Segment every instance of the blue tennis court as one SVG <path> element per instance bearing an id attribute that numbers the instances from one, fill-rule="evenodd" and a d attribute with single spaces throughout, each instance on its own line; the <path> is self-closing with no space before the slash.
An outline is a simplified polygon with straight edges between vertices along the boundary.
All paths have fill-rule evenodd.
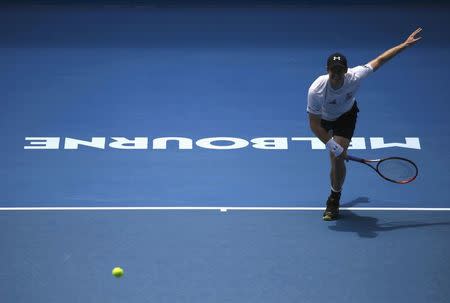
<path id="1" fill-rule="evenodd" d="M 4 249 L 0 250 L 0 296 L 3 302 L 259 302 L 449 302 L 450 211 L 449 170 L 450 126 L 448 122 L 450 92 L 446 66 L 450 66 L 450 6 L 442 4 L 361 5 L 296 2 L 192 3 L 169 1 L 70 3 L 56 4 L 2 5 L 0 11 L 0 127 L 3 143 L 0 152 L 0 240 Z M 370 159 L 397 156 L 413 160 L 419 168 L 417 180 L 403 186 L 385 181 L 365 165 L 349 162 L 341 200 L 341 219 L 327 223 L 321 219 L 329 191 L 329 152 L 310 130 L 306 106 L 308 88 L 317 77 L 326 73 L 326 56 L 336 51 L 346 54 L 350 66 L 363 65 L 408 37 L 417 27 L 423 27 L 422 39 L 365 79 L 357 96 L 360 112 L 349 154 Z M 115 266 L 123 267 L 125 274 L 119 280 L 110 274 Z"/>

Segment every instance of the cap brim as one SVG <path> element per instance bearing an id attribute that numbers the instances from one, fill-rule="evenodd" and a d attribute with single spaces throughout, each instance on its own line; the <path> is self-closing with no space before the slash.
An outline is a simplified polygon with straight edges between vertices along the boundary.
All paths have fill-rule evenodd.
<path id="1" fill-rule="evenodd" d="M 329 67 L 327 68 L 331 69 L 337 67 L 343 68 L 347 68 L 348 67 L 344 64 L 339 62 L 333 62 L 327 66 Z"/>

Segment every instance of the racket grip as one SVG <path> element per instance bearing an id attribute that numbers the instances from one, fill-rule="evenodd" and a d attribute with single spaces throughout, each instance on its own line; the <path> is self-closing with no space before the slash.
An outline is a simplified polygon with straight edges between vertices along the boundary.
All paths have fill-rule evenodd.
<path id="1" fill-rule="evenodd" d="M 364 163 L 364 159 L 349 155 L 347 155 L 345 159 L 346 161 L 350 161 L 348 160 L 359 162 Z"/>

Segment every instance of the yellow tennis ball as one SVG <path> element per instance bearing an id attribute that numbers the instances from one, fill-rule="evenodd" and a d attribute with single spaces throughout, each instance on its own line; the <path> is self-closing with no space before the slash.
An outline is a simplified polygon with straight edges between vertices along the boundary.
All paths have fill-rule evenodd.
<path id="1" fill-rule="evenodd" d="M 114 267 L 116 268 L 113 268 L 112 272 L 113 276 L 115 276 L 117 278 L 121 277 L 125 274 L 124 273 L 123 269 L 119 267 Z"/>

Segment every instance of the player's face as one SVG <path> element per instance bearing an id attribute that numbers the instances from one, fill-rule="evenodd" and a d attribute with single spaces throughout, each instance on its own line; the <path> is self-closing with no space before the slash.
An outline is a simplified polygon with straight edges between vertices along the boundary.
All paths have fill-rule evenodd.
<path id="1" fill-rule="evenodd" d="M 337 85 L 342 84 L 345 74 L 347 71 L 347 69 L 342 67 L 334 67 L 328 70 L 329 78 L 333 85 Z"/>

